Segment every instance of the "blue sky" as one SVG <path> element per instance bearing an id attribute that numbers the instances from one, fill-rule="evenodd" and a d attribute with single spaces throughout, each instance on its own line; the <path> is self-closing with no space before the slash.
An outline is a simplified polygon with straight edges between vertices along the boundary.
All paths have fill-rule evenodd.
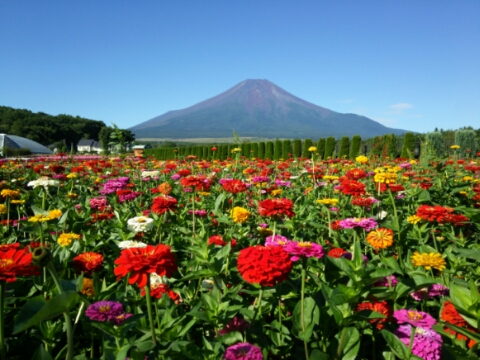
<path id="1" fill-rule="evenodd" d="M 464 126 L 480 127 L 480 1 L 444 1 L 440 0 L 408 1 L 348 1 L 288 1 L 284 0 L 200 1 L 81 1 L 0 1 L 0 105 L 57 115 L 68 114 L 116 124 L 122 128 L 128 128 L 171 110 L 181 109 L 216 95 L 246 79 L 267 79 L 302 99 L 338 112 L 364 115 L 390 127 L 428 133 L 437 128 L 454 129 Z"/>

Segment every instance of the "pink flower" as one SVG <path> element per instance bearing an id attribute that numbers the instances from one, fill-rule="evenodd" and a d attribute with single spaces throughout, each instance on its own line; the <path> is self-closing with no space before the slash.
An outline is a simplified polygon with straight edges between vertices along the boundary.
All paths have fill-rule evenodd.
<path id="1" fill-rule="evenodd" d="M 412 348 L 412 353 L 417 356 L 427 360 L 441 360 L 441 350 L 443 342 L 441 336 L 431 329 L 427 329 L 420 327 L 416 327 Z M 413 329 L 410 325 L 402 325 L 395 331 L 395 335 L 407 346 L 409 346 L 411 334 Z"/>
<path id="2" fill-rule="evenodd" d="M 430 329 L 433 325 L 437 323 L 437 322 L 432 316 L 427 313 L 415 310 L 409 309 L 411 310 L 404 309 L 399 310 L 395 310 L 393 315 L 396 319 L 399 324 L 403 324 L 405 323 L 410 324 L 416 327 L 421 327 L 426 329 Z"/>
<path id="3" fill-rule="evenodd" d="M 225 360 L 264 360 L 263 355 L 261 349 L 258 347 L 249 343 L 238 343 L 227 348 L 223 358 Z"/>
<path id="4" fill-rule="evenodd" d="M 219 330 L 219 335 L 223 336 L 224 335 L 234 331 L 244 332 L 250 325 L 250 323 L 241 318 L 237 316 L 235 316 L 225 327 Z"/>
<path id="5" fill-rule="evenodd" d="M 373 287 L 391 287 L 389 286 L 395 287 L 398 282 L 398 281 L 394 275 L 389 275 L 391 276 L 386 276 L 386 277 L 374 283 Z"/>
<path id="6" fill-rule="evenodd" d="M 272 236 L 268 236 L 266 239 L 265 246 L 284 246 L 288 244 L 288 243 L 292 241 L 281 235 L 276 235 Z"/>
<path id="7" fill-rule="evenodd" d="M 325 253 L 322 246 L 318 244 L 310 242 L 301 242 L 291 241 L 284 246 L 285 251 L 293 255 L 290 260 L 295 261 L 299 260 L 302 256 L 309 258 L 310 257 L 314 257 L 319 258 L 323 257 Z"/>
<path id="8" fill-rule="evenodd" d="M 347 218 L 339 222 L 339 226 L 344 229 L 364 228 L 366 231 L 370 231 L 376 228 L 378 225 L 374 218 Z"/>

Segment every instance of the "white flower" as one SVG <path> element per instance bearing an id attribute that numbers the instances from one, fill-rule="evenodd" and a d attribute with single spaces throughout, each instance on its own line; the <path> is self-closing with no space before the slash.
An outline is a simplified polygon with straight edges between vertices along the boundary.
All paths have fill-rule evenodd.
<path id="1" fill-rule="evenodd" d="M 154 220 L 150 218 L 143 216 L 138 216 L 140 217 L 135 217 L 128 220 L 127 223 L 128 227 L 127 225 L 128 230 L 129 230 L 136 233 L 139 232 L 144 232 L 150 230 L 154 225 Z"/>
<path id="2" fill-rule="evenodd" d="M 118 247 L 122 249 L 133 248 L 142 248 L 147 246 L 148 245 L 142 242 L 128 240 L 126 241 L 121 241 L 118 245 Z"/>
<path id="3" fill-rule="evenodd" d="M 35 188 L 39 186 L 42 186 L 46 188 L 50 186 L 60 187 L 60 184 L 58 180 L 54 180 L 47 177 L 41 177 L 36 180 L 30 181 L 27 185 L 27 186 Z"/>
<path id="4" fill-rule="evenodd" d="M 156 273 L 154 272 L 150 274 L 150 284 L 153 289 L 159 285 L 167 283 L 166 282 L 166 277 L 164 276 L 160 276 Z"/>
<path id="5" fill-rule="evenodd" d="M 143 171 L 141 175 L 143 179 L 144 178 L 151 178 L 156 177 L 160 175 L 160 171 L 156 170 L 151 170 L 153 171 Z"/>
<path id="6" fill-rule="evenodd" d="M 376 214 L 375 218 L 379 220 L 382 220 L 389 214 L 385 211 L 380 211 L 380 212 Z"/>

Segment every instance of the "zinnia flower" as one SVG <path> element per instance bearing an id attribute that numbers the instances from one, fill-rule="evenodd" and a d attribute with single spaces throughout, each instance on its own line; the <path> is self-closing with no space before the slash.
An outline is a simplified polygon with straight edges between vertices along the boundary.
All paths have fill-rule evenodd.
<path id="1" fill-rule="evenodd" d="M 265 242 L 265 246 L 281 246 L 283 247 L 288 244 L 291 240 L 281 235 L 276 234 L 275 236 L 269 236 L 267 237 Z"/>
<path id="2" fill-rule="evenodd" d="M 277 283 L 286 280 L 293 266 L 290 256 L 282 247 L 276 246 L 267 247 L 258 245 L 249 247 L 240 251 L 237 262 L 237 267 L 240 274 L 244 280 L 252 284 L 256 283 L 262 286 L 273 286 Z"/>
<path id="3" fill-rule="evenodd" d="M 426 360 L 441 360 L 441 350 L 443 342 L 441 336 L 431 329 L 427 329 L 420 327 L 416 327 L 412 348 L 412 353 Z M 409 325 L 402 325 L 393 333 L 407 346 L 409 346 L 412 331 L 412 327 Z"/>
<path id="4" fill-rule="evenodd" d="M 124 240 L 126 241 L 121 241 L 118 245 L 118 247 L 121 249 L 134 248 L 140 248 L 145 247 L 148 245 L 142 242 L 130 240 Z"/>
<path id="5" fill-rule="evenodd" d="M 109 321 L 118 324 L 118 318 L 125 314 L 122 304 L 118 302 L 114 301 L 110 301 L 104 300 L 92 304 L 86 309 L 85 315 L 94 321 L 105 322 Z"/>
<path id="6" fill-rule="evenodd" d="M 292 261 L 298 261 L 302 256 L 307 258 L 311 257 L 320 258 L 324 256 L 324 251 L 322 246 L 318 244 L 310 242 L 301 242 L 291 241 L 284 246 L 284 250 L 293 255 L 291 258 Z"/>
<path id="7" fill-rule="evenodd" d="M 153 219 L 143 216 L 139 216 L 129 219 L 127 222 L 127 227 L 129 231 L 137 233 L 140 232 L 144 232 L 149 230 L 153 228 L 154 224 L 154 223 Z"/>
<path id="8" fill-rule="evenodd" d="M 390 229 L 383 228 L 379 228 L 370 232 L 369 232 L 366 238 L 367 242 L 375 249 L 384 249 L 392 245 L 393 243 L 393 231 Z"/>
<path id="9" fill-rule="evenodd" d="M 160 196 L 153 199 L 153 203 L 151 209 L 155 214 L 160 215 L 170 210 L 174 210 L 176 208 L 177 204 L 177 200 L 174 198 L 170 196 Z"/>
<path id="10" fill-rule="evenodd" d="M 377 227 L 378 225 L 374 218 L 347 218 L 343 220 L 340 220 L 338 224 L 341 228 L 346 229 L 363 228 L 367 231 L 370 231 Z"/>
<path id="11" fill-rule="evenodd" d="M 355 158 L 355 161 L 359 163 L 364 164 L 368 163 L 369 159 L 365 156 L 359 156 Z"/>
<path id="12" fill-rule="evenodd" d="M 208 245 L 214 244 L 219 246 L 223 246 L 227 245 L 227 242 L 223 239 L 222 235 L 214 235 L 210 237 L 208 241 Z M 232 238 L 231 241 L 231 246 L 234 247 L 237 245 L 237 241 L 236 240 Z"/>
<path id="13" fill-rule="evenodd" d="M 362 183 L 355 180 L 346 180 L 342 182 L 341 183 L 337 188 L 339 190 L 344 194 L 347 195 L 351 195 L 355 197 L 357 197 L 365 194 L 365 190 L 366 186 Z"/>
<path id="14" fill-rule="evenodd" d="M 236 331 L 242 332 L 246 330 L 250 325 L 250 323 L 243 319 L 237 316 L 234 317 L 234 318 L 230 320 L 228 324 L 223 328 L 218 331 L 219 335 L 223 336 L 231 332 Z"/>
<path id="15" fill-rule="evenodd" d="M 40 274 L 40 267 L 32 265 L 32 253 L 26 248 L 20 249 L 18 245 L 11 244 L 2 246 L 0 253 L 0 281 L 10 282 L 14 282 L 17 280 L 17 276 L 34 276 Z"/>
<path id="16" fill-rule="evenodd" d="M 241 181 L 242 180 L 234 179 L 228 179 L 221 182 L 222 187 L 228 192 L 235 194 L 239 193 L 244 192 L 247 188 L 246 184 Z"/>
<path id="17" fill-rule="evenodd" d="M 478 330 L 470 326 L 467 322 L 459 313 L 455 307 L 450 301 L 446 301 L 443 306 L 440 316 L 441 320 L 457 326 L 465 328 L 470 331 L 477 333 L 479 333 Z M 458 340 L 463 340 L 467 341 L 467 344 L 469 348 L 473 347 L 477 342 L 472 339 L 468 338 L 468 337 L 453 330 L 447 327 L 444 327 L 444 330 L 449 333 L 456 336 Z"/>
<path id="18" fill-rule="evenodd" d="M 369 320 L 370 323 L 375 325 L 378 329 L 382 330 L 384 326 L 383 324 L 388 321 L 392 315 L 393 311 L 386 301 L 377 302 L 376 300 L 372 302 L 363 302 L 357 305 L 356 312 L 361 311 L 368 310 L 377 312 L 385 316 L 385 318 L 378 318 Z"/>
<path id="19" fill-rule="evenodd" d="M 95 272 L 99 271 L 102 267 L 102 265 L 104 258 L 102 254 L 94 252 L 85 252 L 73 258 L 73 267 L 77 269 L 77 271 L 86 273 L 84 274 L 90 276 Z"/>
<path id="20" fill-rule="evenodd" d="M 223 360 L 263 360 L 264 358 L 261 349 L 258 347 L 249 343 L 238 343 L 227 348 L 223 358 Z"/>
<path id="21" fill-rule="evenodd" d="M 416 327 L 421 327 L 427 329 L 429 329 L 438 322 L 432 316 L 427 313 L 415 310 L 402 309 L 394 311 L 393 315 L 396 319 L 399 324 L 406 324 L 404 323 L 410 324 Z"/>
<path id="22" fill-rule="evenodd" d="M 414 266 L 423 266 L 427 270 L 434 268 L 440 271 L 446 268 L 446 261 L 442 258 L 441 254 L 432 252 L 430 253 L 420 253 L 416 250 L 411 258 Z"/>
<path id="23" fill-rule="evenodd" d="M 58 237 L 57 242 L 58 244 L 63 247 L 69 246 L 72 242 L 73 240 L 77 240 L 81 239 L 81 235 L 73 233 L 63 233 Z"/>
<path id="24" fill-rule="evenodd" d="M 268 199 L 258 202 L 258 211 L 260 216 L 264 216 L 276 218 L 292 217 L 295 215 L 293 211 L 293 202 L 289 199 L 283 198 Z"/>
<path id="25" fill-rule="evenodd" d="M 95 294 L 95 290 L 93 284 L 93 280 L 89 278 L 84 277 L 83 279 L 83 283 L 81 291 L 81 293 L 87 296 L 94 296 Z"/>
<path id="26" fill-rule="evenodd" d="M 341 248 L 332 248 L 327 254 L 327 256 L 335 258 L 339 258 L 346 253 L 346 250 L 345 250 Z"/>
<path id="27" fill-rule="evenodd" d="M 234 222 L 239 223 L 244 223 L 247 221 L 251 214 L 248 210 L 242 207 L 235 207 L 231 210 L 230 215 Z"/>
<path id="28" fill-rule="evenodd" d="M 148 275 L 154 272 L 161 276 L 171 277 L 177 269 L 177 264 L 169 246 L 161 244 L 156 246 L 148 245 L 143 248 L 130 248 L 122 250 L 119 257 L 113 262 L 118 266 L 114 269 L 114 273 L 117 277 L 117 281 L 121 278 L 127 276 L 130 272 L 129 283 L 132 284 L 136 284 L 140 287 L 144 287 L 147 283 Z"/>

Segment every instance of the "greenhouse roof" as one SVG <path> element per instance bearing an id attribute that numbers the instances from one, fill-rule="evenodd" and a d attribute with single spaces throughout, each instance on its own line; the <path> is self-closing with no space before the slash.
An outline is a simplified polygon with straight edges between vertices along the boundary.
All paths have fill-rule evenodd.
<path id="1" fill-rule="evenodd" d="M 0 134 L 0 154 L 4 155 L 3 154 L 3 147 L 11 148 L 15 149 L 26 148 L 30 149 L 32 154 L 50 154 L 54 153 L 51 150 L 35 141 L 22 137 L 14 135 Z"/>

